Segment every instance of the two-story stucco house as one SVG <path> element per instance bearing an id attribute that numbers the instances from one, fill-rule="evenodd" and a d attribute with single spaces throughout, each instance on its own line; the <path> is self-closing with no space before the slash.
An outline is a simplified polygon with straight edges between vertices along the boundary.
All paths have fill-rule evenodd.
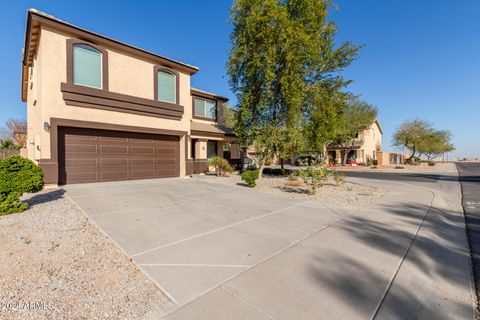
<path id="1" fill-rule="evenodd" d="M 81 28 L 35 10 L 28 10 L 22 66 L 22 100 L 27 102 L 28 140 L 28 157 L 36 162 L 44 169 L 46 184 L 61 184 L 184 176 L 208 170 L 208 158 L 217 155 L 222 156 L 224 151 L 231 147 L 230 153 L 232 158 L 239 158 L 239 147 L 230 143 L 235 139 L 230 130 L 223 126 L 223 107 L 227 98 L 190 87 L 190 77 L 200 70 L 195 67 L 109 38 Z"/>
<path id="2" fill-rule="evenodd" d="M 354 140 L 354 144 L 352 150 L 349 150 L 347 156 L 347 161 L 355 161 L 361 163 L 367 163 L 368 159 L 377 160 L 377 153 L 381 152 L 382 148 L 382 139 L 383 131 L 378 120 L 375 120 L 370 127 L 358 133 L 357 137 Z M 330 157 L 334 162 L 340 163 L 344 157 L 345 153 L 344 149 L 336 145 L 329 145 L 327 148 Z"/>

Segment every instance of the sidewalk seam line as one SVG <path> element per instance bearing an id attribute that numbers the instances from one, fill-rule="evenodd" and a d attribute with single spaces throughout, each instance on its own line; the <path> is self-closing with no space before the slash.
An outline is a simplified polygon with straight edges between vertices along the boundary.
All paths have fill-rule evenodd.
<path id="1" fill-rule="evenodd" d="M 390 290 L 397 275 L 407 256 L 410 249 L 417 238 L 419 232 L 427 218 L 433 206 L 434 200 L 436 195 L 432 190 L 428 190 L 433 194 L 432 199 L 429 207 L 427 211 L 417 229 L 414 234 L 399 263 L 395 271 L 388 284 L 386 289 L 375 310 L 371 318 L 373 320 L 376 318 Z"/>
<path id="2" fill-rule="evenodd" d="M 277 318 L 263 310 L 249 303 L 244 299 L 230 290 L 229 290 L 222 285 L 220 285 L 219 288 L 223 291 L 239 301 L 244 304 L 262 314 L 272 320 L 277 320 Z"/>

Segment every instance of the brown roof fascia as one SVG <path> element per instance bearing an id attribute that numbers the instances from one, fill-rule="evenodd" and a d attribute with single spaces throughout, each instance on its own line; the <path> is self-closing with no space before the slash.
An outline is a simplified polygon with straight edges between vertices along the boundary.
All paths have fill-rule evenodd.
<path id="1" fill-rule="evenodd" d="M 191 88 L 191 95 L 192 95 L 209 99 L 216 99 L 221 100 L 225 102 L 229 101 L 229 99 L 225 97 L 221 96 L 211 93 L 202 90 Z"/>

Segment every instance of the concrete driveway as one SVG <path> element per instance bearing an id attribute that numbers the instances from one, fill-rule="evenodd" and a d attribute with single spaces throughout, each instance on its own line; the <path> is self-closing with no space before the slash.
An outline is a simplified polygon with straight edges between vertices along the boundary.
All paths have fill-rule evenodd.
<path id="1" fill-rule="evenodd" d="M 356 211 L 328 207 L 319 202 L 304 202 L 264 193 L 239 186 L 228 186 L 211 183 L 204 176 L 190 179 L 163 179 L 66 186 L 67 195 L 179 306 L 167 319 L 307 319 L 336 318 L 340 319 L 407 318 L 464 319 L 472 319 L 472 310 L 468 257 L 463 230 L 463 217 L 442 202 L 435 206 L 435 192 L 425 188 L 386 183 L 390 191 L 382 202 L 367 209 Z"/>

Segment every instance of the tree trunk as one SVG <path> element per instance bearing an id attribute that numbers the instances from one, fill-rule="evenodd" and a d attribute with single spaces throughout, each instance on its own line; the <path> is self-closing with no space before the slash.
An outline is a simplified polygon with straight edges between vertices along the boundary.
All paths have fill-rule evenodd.
<path id="1" fill-rule="evenodd" d="M 348 155 L 350 151 L 349 149 L 345 149 L 344 152 L 342 163 L 343 166 L 346 166 L 347 165 Z"/>
<path id="2" fill-rule="evenodd" d="M 415 150 L 411 150 L 413 151 L 411 155 L 406 161 L 407 162 L 408 162 L 414 158 L 416 151 Z"/>
<path id="3" fill-rule="evenodd" d="M 284 159 L 282 158 L 280 158 L 281 169 L 284 170 Z"/>
<path id="4" fill-rule="evenodd" d="M 264 164 L 259 165 L 261 164 L 259 164 L 258 172 L 259 170 L 258 180 L 261 180 L 262 178 L 264 168 Z"/>

